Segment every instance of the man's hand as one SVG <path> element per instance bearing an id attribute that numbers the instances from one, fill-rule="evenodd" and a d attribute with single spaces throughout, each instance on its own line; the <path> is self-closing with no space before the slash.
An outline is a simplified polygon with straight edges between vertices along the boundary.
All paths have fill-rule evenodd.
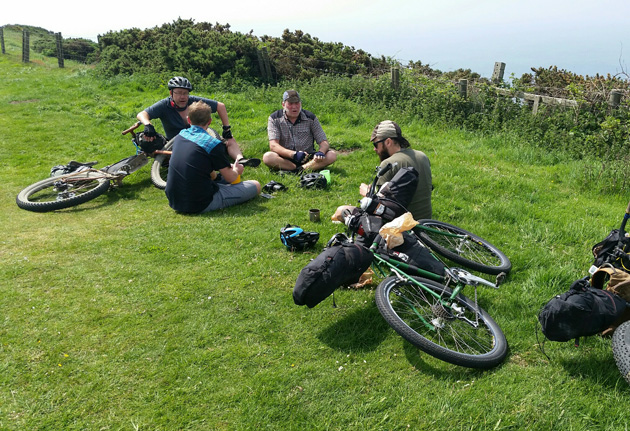
<path id="1" fill-rule="evenodd" d="M 227 140 L 229 139 L 232 139 L 233 137 L 231 130 L 231 126 L 229 125 L 225 125 L 223 126 L 222 137 Z"/>
<path id="2" fill-rule="evenodd" d="M 296 151 L 294 157 L 293 155 L 293 159 L 296 163 L 301 164 L 302 164 L 302 162 L 306 161 L 306 157 L 308 156 L 308 153 L 304 151 Z"/>
<path id="3" fill-rule="evenodd" d="M 157 134 L 153 125 L 152 124 L 148 124 L 144 126 L 144 131 L 143 129 L 144 135 L 144 136 L 149 137 L 155 137 Z"/>
<path id="4" fill-rule="evenodd" d="M 242 174 L 244 170 L 244 166 L 242 164 L 238 163 L 235 163 L 232 165 L 232 169 L 239 175 L 241 175 Z"/>
<path id="5" fill-rule="evenodd" d="M 319 151 L 318 151 L 313 154 L 314 159 L 321 160 L 325 158 L 325 154 L 323 152 Z"/>
<path id="6" fill-rule="evenodd" d="M 302 151 L 296 151 L 295 156 L 294 154 L 293 160 L 299 164 L 301 164 L 305 159 L 307 155 L 307 153 Z"/>
<path id="7" fill-rule="evenodd" d="M 361 196 L 366 197 L 369 191 L 370 187 L 368 184 L 362 183 L 361 182 L 360 188 L 360 192 Z"/>

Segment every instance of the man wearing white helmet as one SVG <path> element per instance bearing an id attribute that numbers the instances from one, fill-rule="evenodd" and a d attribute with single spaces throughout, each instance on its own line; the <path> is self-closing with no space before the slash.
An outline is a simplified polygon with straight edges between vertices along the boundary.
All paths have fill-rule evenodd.
<path id="1" fill-rule="evenodd" d="M 137 118 L 144 126 L 144 136 L 150 138 L 156 134 L 150 120 L 160 118 L 168 141 L 174 138 L 180 131 L 189 127 L 187 120 L 188 111 L 191 104 L 198 101 L 202 101 L 211 107 L 213 113 L 217 113 L 223 126 L 222 136 L 226 143 L 228 153 L 232 159 L 237 160 L 243 158 L 241 150 L 232 133 L 226 108 L 224 103 L 202 97 L 189 95 L 193 88 L 189 80 L 183 77 L 177 76 L 168 81 L 169 97 L 159 101 L 137 114 Z"/>

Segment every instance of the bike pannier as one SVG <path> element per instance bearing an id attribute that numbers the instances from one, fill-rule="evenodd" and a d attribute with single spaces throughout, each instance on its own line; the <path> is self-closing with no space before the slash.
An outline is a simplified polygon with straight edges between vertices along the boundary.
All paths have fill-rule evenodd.
<path id="1" fill-rule="evenodd" d="M 567 341 L 581 337 L 594 335 L 603 331 L 615 323 L 623 314 L 626 308 L 626 301 L 614 294 L 604 290 L 593 288 L 586 278 L 575 281 L 567 292 L 556 296 L 549 301 L 541 310 L 538 317 L 544 335 L 551 341 Z"/>

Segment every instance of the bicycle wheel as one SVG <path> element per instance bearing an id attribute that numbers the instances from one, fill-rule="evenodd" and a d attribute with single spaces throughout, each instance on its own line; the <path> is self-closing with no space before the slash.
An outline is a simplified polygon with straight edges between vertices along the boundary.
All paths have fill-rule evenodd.
<path id="1" fill-rule="evenodd" d="M 153 163 L 151 167 L 151 180 L 154 186 L 162 190 L 166 188 L 166 184 L 168 173 L 168 166 L 170 158 L 170 155 L 159 154 L 155 158 Z M 172 140 L 165 144 L 162 150 L 167 151 L 172 151 Z"/>
<path id="2" fill-rule="evenodd" d="M 630 321 L 627 321 L 618 326 L 613 334 L 612 341 L 612 346 L 614 358 L 618 368 L 623 378 L 630 384 Z"/>
<path id="3" fill-rule="evenodd" d="M 499 365 L 507 355 L 507 341 L 501 329 L 489 315 L 464 295 L 460 294 L 451 302 L 447 300 L 452 291 L 438 282 L 418 277 L 412 277 L 424 286 L 423 288 L 408 280 L 401 280 L 393 275 L 382 281 L 376 289 L 375 297 L 378 310 L 387 322 L 398 334 L 421 350 L 441 360 L 464 367 L 486 369 Z M 446 306 L 428 291 L 436 293 L 440 298 L 451 303 Z"/>
<path id="4" fill-rule="evenodd" d="M 99 196 L 108 190 L 110 184 L 110 180 L 106 178 L 102 172 L 98 171 L 88 171 L 70 174 L 58 177 L 52 177 L 38 182 L 27 187 L 18 194 L 16 198 L 16 202 L 19 207 L 26 210 L 37 212 L 45 212 L 72 207 L 86 202 Z"/>
<path id="5" fill-rule="evenodd" d="M 491 243 L 472 233 L 453 225 L 435 220 L 426 219 L 417 222 L 421 225 L 439 232 L 420 229 L 415 230 L 420 239 L 432 250 L 456 263 L 471 269 L 489 274 L 496 275 L 503 273 L 507 274 L 511 269 L 511 263 L 507 256 Z M 453 237 L 445 234 L 465 235 L 465 237 Z"/>

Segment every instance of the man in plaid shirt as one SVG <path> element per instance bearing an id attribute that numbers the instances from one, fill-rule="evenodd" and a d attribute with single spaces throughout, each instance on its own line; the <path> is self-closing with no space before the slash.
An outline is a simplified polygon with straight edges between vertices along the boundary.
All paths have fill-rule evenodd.
<path id="1" fill-rule="evenodd" d="M 325 134 L 318 119 L 312 112 L 302 109 L 300 96 L 296 90 L 289 90 L 284 92 L 282 105 L 283 109 L 273 112 L 268 119 L 268 132 L 270 151 L 263 154 L 263 161 L 269 168 L 299 173 L 304 169 L 313 170 L 319 170 L 333 163 L 338 155 L 330 148 Z M 315 152 L 314 143 L 318 144 L 318 150 Z"/>

